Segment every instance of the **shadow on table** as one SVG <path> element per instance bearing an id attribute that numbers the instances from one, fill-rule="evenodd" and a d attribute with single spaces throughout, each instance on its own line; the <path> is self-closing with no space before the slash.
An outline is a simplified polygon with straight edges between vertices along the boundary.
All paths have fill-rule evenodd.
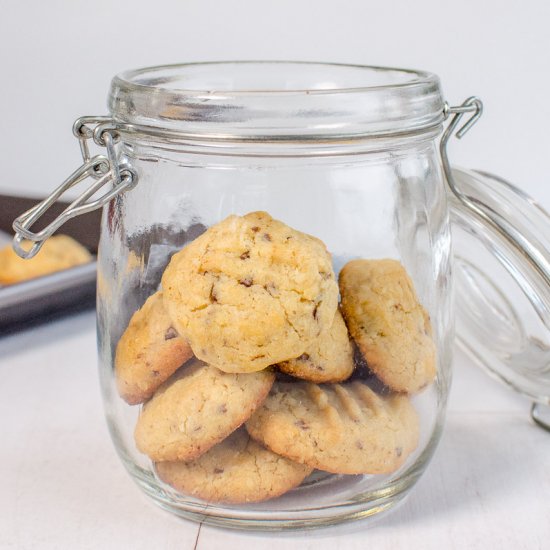
<path id="1" fill-rule="evenodd" d="M 8 327 L 2 327 L 0 334 L 0 352 L 3 358 L 9 355 L 30 347 L 36 348 L 64 336 L 77 334 L 90 327 L 90 315 L 93 311 L 95 306 L 95 296 L 88 301 L 76 304 L 61 311 L 57 311 L 41 316 L 29 319 L 22 323 L 18 323 Z M 70 319 L 69 323 L 60 323 L 65 319 Z"/>

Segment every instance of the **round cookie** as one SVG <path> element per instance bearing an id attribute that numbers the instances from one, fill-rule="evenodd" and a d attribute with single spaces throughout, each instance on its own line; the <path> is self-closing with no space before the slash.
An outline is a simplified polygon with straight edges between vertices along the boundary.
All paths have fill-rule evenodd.
<path id="1" fill-rule="evenodd" d="M 92 261 L 92 256 L 85 247 L 69 236 L 63 235 L 55 235 L 46 240 L 37 255 L 30 259 L 24 259 L 18 256 L 10 245 L 0 249 L 0 284 L 5 285 L 13 284 L 69 268 Z M 25 249 L 27 244 L 23 243 Z"/>
<path id="2" fill-rule="evenodd" d="M 239 504 L 258 502 L 277 497 L 297 486 L 313 471 L 311 467 L 291 461 L 272 452 L 252 440 L 244 428 L 240 428 L 197 459 L 190 462 L 160 462 L 155 465 L 159 478 L 180 492 L 211 502 Z"/>
<path id="3" fill-rule="evenodd" d="M 192 351 L 189 345 L 177 332 L 163 305 L 162 292 L 159 291 L 149 297 L 140 309 L 134 313 L 127 328 L 118 343 L 115 356 L 115 374 L 118 391 L 122 398 L 131 405 L 142 403 L 152 396 L 156 389 L 166 380 L 184 363 L 192 357 Z"/>
<path id="4" fill-rule="evenodd" d="M 339 310 L 337 310 L 334 320 L 329 330 L 321 334 L 302 355 L 297 358 L 281 363 L 277 365 L 282 372 L 299 378 L 318 383 L 345 381 L 352 373 L 354 369 L 354 352 L 344 320 Z"/>
<path id="5" fill-rule="evenodd" d="M 338 290 L 330 257 L 322 241 L 295 230 L 261 212 L 254 212 L 241 217 L 234 215 L 211 227 L 202 235 L 173 256 L 162 278 L 165 304 L 176 327 L 188 340 L 196 357 L 227 372 L 254 372 L 276 363 L 300 356 L 319 335 L 331 325 L 337 308 Z"/>
<path id="6" fill-rule="evenodd" d="M 158 389 L 152 398 L 144 405 L 136 425 L 135 438 L 137 448 L 155 461 L 187 461 L 198 457 L 227 436 L 245 422 L 266 397 L 274 381 L 274 373 L 268 370 L 250 374 L 229 374 L 195 360 L 186 367 L 178 371 Z"/>
<path id="7" fill-rule="evenodd" d="M 247 422 L 246 427 L 251 436 L 274 452 L 290 459 L 324 471 L 343 474 L 371 474 L 390 473 L 398 469 L 417 445 L 419 432 L 418 416 L 406 395 L 398 394 L 383 397 L 378 395 L 361 381 L 344 384 L 318 385 L 306 382 L 284 383 L 277 382 L 266 400 Z"/>
<path id="8" fill-rule="evenodd" d="M 411 393 L 418 391 L 433 381 L 436 373 L 436 350 L 432 337 L 429 316 L 418 300 L 411 280 L 403 267 L 397 260 L 353 260 L 346 264 L 340 272 L 339 281 L 342 300 L 342 311 L 351 335 L 365 358 L 369 367 L 381 381 L 395 391 Z"/>

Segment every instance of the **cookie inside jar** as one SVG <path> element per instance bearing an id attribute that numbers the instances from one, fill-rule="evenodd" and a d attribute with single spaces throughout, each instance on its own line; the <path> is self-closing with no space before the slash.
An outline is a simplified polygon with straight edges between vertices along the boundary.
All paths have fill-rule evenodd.
<path id="1" fill-rule="evenodd" d="M 337 476 L 392 475 L 405 465 L 419 444 L 420 420 L 413 398 L 432 384 L 436 375 L 436 352 L 430 320 L 404 267 L 397 260 L 360 258 L 348 261 L 336 276 L 330 252 L 320 239 L 292 228 L 264 212 L 252 212 L 243 216 L 232 215 L 214 225 L 174 254 L 161 276 L 158 289 L 134 315 L 116 347 L 115 372 L 120 398 L 132 405 L 142 405 L 134 434 L 137 449 L 151 460 L 158 478 L 177 493 L 211 503 L 246 504 L 278 498 L 300 486 L 312 487 L 310 480 L 325 479 L 319 472 Z"/>

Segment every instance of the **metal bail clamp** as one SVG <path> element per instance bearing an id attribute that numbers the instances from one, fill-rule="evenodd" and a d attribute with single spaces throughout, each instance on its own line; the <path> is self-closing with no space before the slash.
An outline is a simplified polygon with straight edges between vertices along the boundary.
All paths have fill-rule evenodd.
<path id="1" fill-rule="evenodd" d="M 447 145 L 449 140 L 455 131 L 463 116 L 467 113 L 473 113 L 471 117 L 456 131 L 455 136 L 460 139 L 475 125 L 483 113 L 483 102 L 478 98 L 473 96 L 467 99 L 459 106 L 449 106 L 446 102 L 443 113 L 445 118 L 451 115 L 454 115 L 446 129 L 440 141 L 440 153 L 444 171 L 448 184 L 452 192 L 463 202 L 466 198 L 457 187 L 453 178 L 452 171 L 447 152 Z"/>
<path id="2" fill-rule="evenodd" d="M 119 165 L 116 152 L 115 145 L 119 138 L 119 134 L 110 117 L 81 117 L 73 124 L 73 133 L 79 141 L 83 162 L 60 186 L 45 199 L 16 218 L 13 223 L 15 234 L 12 247 L 21 258 L 30 259 L 36 255 L 45 241 L 62 225 L 70 219 L 103 207 L 118 195 L 132 188 L 137 182 L 137 175 L 133 169 L 125 164 Z M 34 232 L 29 228 L 68 190 L 88 178 L 96 180 L 48 225 L 38 232 Z M 91 138 L 98 146 L 107 148 L 107 156 L 101 155 L 90 156 L 88 142 Z M 96 199 L 87 201 L 105 185 L 112 185 L 111 189 Z M 23 240 L 30 240 L 33 244 L 29 247 L 23 248 Z"/>

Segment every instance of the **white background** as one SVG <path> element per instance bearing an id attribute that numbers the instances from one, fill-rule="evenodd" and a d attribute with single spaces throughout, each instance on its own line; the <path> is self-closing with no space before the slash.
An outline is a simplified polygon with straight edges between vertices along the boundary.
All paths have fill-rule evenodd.
<path id="1" fill-rule="evenodd" d="M 453 143 L 451 154 L 455 164 L 492 171 L 515 182 L 550 207 L 550 169 L 547 163 L 550 151 L 550 2 L 546 0 L 464 0 L 452 3 L 441 0 L 400 0 L 396 1 L 336 0 L 213 0 L 35 1 L 0 0 L 0 65 L 2 72 L 0 91 L 0 191 L 12 191 L 24 194 L 44 194 L 59 183 L 79 162 L 78 146 L 71 133 L 72 120 L 84 114 L 107 114 L 106 99 L 111 77 L 121 70 L 142 66 L 189 61 L 232 59 L 282 59 L 315 60 L 371 64 L 423 69 L 439 74 L 447 100 L 454 105 L 473 94 L 483 98 L 486 109 L 482 120 L 462 142 Z"/>

